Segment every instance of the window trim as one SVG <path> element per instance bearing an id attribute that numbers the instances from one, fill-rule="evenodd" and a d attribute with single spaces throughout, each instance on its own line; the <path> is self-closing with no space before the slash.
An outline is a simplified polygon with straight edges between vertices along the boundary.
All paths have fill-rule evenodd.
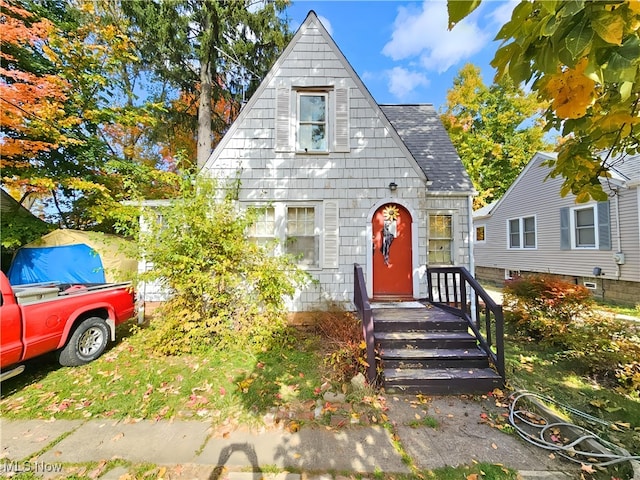
<path id="1" fill-rule="evenodd" d="M 510 250 L 538 250 L 538 242 L 537 235 L 538 227 L 537 214 L 525 216 L 508 218 L 506 221 L 507 249 Z M 512 243 L 512 236 L 511 225 L 513 221 L 518 221 L 518 244 L 514 246 Z M 534 227 L 533 232 L 529 231 L 525 231 L 525 224 L 527 219 L 533 219 L 534 223 Z M 526 244 L 526 233 L 533 233 L 534 237 L 534 243 L 531 247 Z"/>
<path id="2" fill-rule="evenodd" d="M 283 204 L 283 212 L 282 222 L 283 226 L 282 230 L 283 240 L 283 247 L 284 253 L 289 253 L 287 250 L 287 242 L 289 238 L 288 217 L 288 213 L 289 209 L 293 209 L 312 208 L 314 216 L 313 235 L 298 235 L 301 236 L 314 238 L 314 247 L 318 247 L 314 251 L 317 261 L 313 264 L 305 264 L 295 263 L 300 268 L 310 270 L 318 270 L 322 269 L 323 262 L 322 255 L 322 242 L 323 242 L 321 214 L 320 210 L 321 204 L 320 202 L 316 204 L 308 202 L 303 202 L 299 203 L 295 202 L 287 202 Z"/>
<path id="3" fill-rule="evenodd" d="M 251 205 L 246 208 L 252 208 L 259 211 L 262 210 L 265 214 L 269 210 L 273 210 L 273 230 L 270 235 L 261 233 L 252 234 L 252 232 L 248 231 L 246 236 L 250 239 L 258 239 L 265 242 L 272 241 L 277 239 L 276 230 L 277 232 L 277 221 L 276 210 L 273 205 Z M 262 241 L 257 243 L 262 244 Z M 259 218 L 256 220 L 260 220 Z"/>
<path id="4" fill-rule="evenodd" d="M 571 250 L 598 250 L 600 245 L 599 238 L 598 217 L 597 204 L 590 204 L 584 205 L 570 207 L 569 226 L 570 230 Z M 594 245 L 578 245 L 578 241 L 576 216 L 578 211 L 582 211 L 585 210 L 592 210 L 593 222 L 591 228 L 593 229 L 594 237 Z"/>
<path id="5" fill-rule="evenodd" d="M 593 250 L 608 251 L 612 251 L 612 238 L 611 234 L 612 230 L 611 207 L 610 203 L 607 199 L 606 201 L 592 202 L 582 205 L 573 205 L 560 208 L 560 251 L 589 251 Z M 592 208 L 594 213 L 595 233 L 594 231 L 595 242 L 595 246 L 577 246 L 575 232 L 575 210 Z"/>
<path id="6" fill-rule="evenodd" d="M 428 239 L 426 248 L 427 250 L 427 261 L 429 265 L 436 266 L 451 266 L 457 264 L 456 245 L 457 232 L 456 227 L 456 211 L 448 210 L 434 210 L 427 212 L 427 229 Z M 450 263 L 431 263 L 430 260 L 429 255 L 431 251 L 430 248 L 432 238 L 430 233 L 431 225 L 431 216 L 447 216 L 451 218 L 451 227 L 450 250 Z M 433 240 L 444 240 L 444 238 L 436 238 Z"/>
<path id="7" fill-rule="evenodd" d="M 323 155 L 330 153 L 331 149 L 331 123 L 330 90 L 324 89 L 319 89 L 315 90 L 309 89 L 299 89 L 295 91 L 296 95 L 296 110 L 295 133 L 295 149 L 296 153 L 316 155 L 318 154 Z M 325 115 L 323 124 L 325 128 L 325 149 L 321 150 L 311 150 L 305 149 L 300 146 L 300 128 L 302 124 L 309 125 L 320 124 L 320 122 L 307 121 L 303 123 L 301 120 L 300 108 L 301 98 L 305 96 L 320 96 L 324 97 L 325 107 Z"/>

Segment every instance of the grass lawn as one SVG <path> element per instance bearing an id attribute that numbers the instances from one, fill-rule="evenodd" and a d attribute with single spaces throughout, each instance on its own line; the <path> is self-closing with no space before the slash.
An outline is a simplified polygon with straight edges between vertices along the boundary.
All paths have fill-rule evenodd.
<path id="1" fill-rule="evenodd" d="M 81 419 L 85 418 L 184 419 L 199 419 L 211 421 L 215 425 L 255 425 L 293 418 L 296 422 L 307 421 L 330 422 L 330 417 L 314 418 L 313 412 L 326 390 L 332 389 L 337 392 L 343 386 L 331 381 L 329 369 L 324 368 L 322 342 L 317 335 L 292 331 L 286 340 L 276 343 L 267 351 L 254 355 L 241 345 L 234 349 L 200 355 L 167 357 L 156 354 L 145 345 L 148 331 L 127 323 L 119 332 L 120 341 L 96 361 L 80 367 L 64 368 L 57 365 L 53 357 L 42 357 L 29 363 L 26 372 L 3 383 L 0 412 L 3 418 Z M 376 399 L 360 394 L 350 409 L 354 419 L 376 409 Z"/>
<path id="2" fill-rule="evenodd" d="M 357 393 L 350 390 L 324 361 L 328 353 L 326 343 L 317 333 L 296 330 L 264 352 L 252 354 L 240 345 L 233 349 L 199 355 L 167 357 L 155 354 L 147 345 L 148 331 L 127 323 L 118 329 L 119 342 L 96 361 L 82 367 L 68 368 L 59 367 L 51 355 L 30 362 L 25 373 L 2 383 L 0 414 L 5 419 L 83 419 L 90 418 L 137 419 L 196 419 L 210 422 L 221 429 L 232 429 L 239 425 L 260 425 L 280 422 L 293 431 L 303 424 L 313 424 L 336 428 L 349 426 L 334 423 L 335 417 L 349 418 L 351 422 L 367 423 L 384 421 L 384 397 L 369 389 Z M 592 378 L 584 374 L 579 363 L 539 343 L 508 334 L 506 339 L 508 390 L 527 390 L 551 397 L 561 403 L 614 423 L 618 427 L 597 433 L 613 442 L 623 445 L 633 453 L 640 454 L 640 398 L 622 394 L 601 378 Z M 417 473 L 407 476 L 373 476 L 385 480 L 478 478 L 501 480 L 516 480 L 516 473 L 499 465 L 478 464 Z M 130 471 L 140 471 L 133 478 L 161 478 L 164 473 L 155 465 L 138 466 L 125 463 Z M 327 406 L 324 395 L 327 391 L 340 393 L 344 390 L 347 394 L 343 402 Z M 87 479 L 95 465 L 73 466 L 76 472 L 70 478 Z M 585 477 L 611 480 L 612 475 Z M 112 461 L 99 467 L 105 469 L 116 464 Z M 426 424 L 415 428 L 435 428 Z"/>

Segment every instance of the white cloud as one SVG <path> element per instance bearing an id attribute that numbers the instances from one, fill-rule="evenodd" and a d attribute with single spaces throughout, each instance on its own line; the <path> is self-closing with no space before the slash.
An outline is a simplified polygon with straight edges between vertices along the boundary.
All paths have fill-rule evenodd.
<path id="1" fill-rule="evenodd" d="M 515 6 L 519 4 L 521 0 L 510 0 L 503 3 L 496 7 L 494 11 L 489 14 L 489 16 L 493 23 L 497 25 L 499 30 L 505 23 L 511 20 L 512 13 Z"/>
<path id="2" fill-rule="evenodd" d="M 333 30 L 332 26 L 330 22 L 326 17 L 319 15 L 318 14 L 318 18 L 329 34 L 329 35 L 333 36 Z"/>
<path id="3" fill-rule="evenodd" d="M 382 53 L 396 61 L 418 56 L 421 65 L 426 69 L 442 73 L 454 65 L 469 58 L 480 51 L 491 40 L 492 35 L 482 30 L 474 19 L 478 17 L 476 12 L 457 24 L 451 31 L 447 30 L 448 17 L 446 2 L 440 1 L 433 2 L 426 0 L 420 8 L 402 6 L 398 8 L 398 14 L 395 20 L 391 40 L 384 46 Z"/>
<path id="4" fill-rule="evenodd" d="M 401 100 L 408 97 L 416 87 L 421 86 L 425 87 L 429 85 L 429 80 L 424 74 L 413 71 L 410 71 L 402 67 L 394 67 L 394 68 L 385 72 L 388 78 L 388 87 L 390 92 L 396 97 Z"/>

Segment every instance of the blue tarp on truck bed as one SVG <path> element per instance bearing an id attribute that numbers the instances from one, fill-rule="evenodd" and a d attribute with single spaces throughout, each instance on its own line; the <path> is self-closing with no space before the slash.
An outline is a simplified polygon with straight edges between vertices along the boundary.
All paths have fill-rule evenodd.
<path id="1" fill-rule="evenodd" d="M 92 248 L 85 244 L 31 248 L 25 247 L 18 250 L 9 270 L 8 277 L 11 284 L 16 285 L 53 281 L 64 283 L 106 283 L 104 269 L 99 254 Z"/>
<path id="2" fill-rule="evenodd" d="M 131 243 L 119 237 L 98 232 L 90 232 L 65 229 L 58 229 L 20 248 L 15 255 L 7 275 L 12 285 L 20 285 L 28 283 L 54 282 L 67 283 L 108 283 L 132 280 L 137 272 L 137 260 L 128 256 L 126 251 L 133 251 Z"/>

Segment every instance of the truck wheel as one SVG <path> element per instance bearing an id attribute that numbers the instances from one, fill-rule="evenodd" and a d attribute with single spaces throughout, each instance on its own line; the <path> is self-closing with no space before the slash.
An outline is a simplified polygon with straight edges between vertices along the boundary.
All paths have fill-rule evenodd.
<path id="1" fill-rule="evenodd" d="M 61 365 L 66 366 L 76 366 L 83 365 L 92 361 L 99 357 L 106 348 L 109 338 L 109 328 L 103 319 L 98 317 L 90 317 L 82 322 L 75 330 L 64 347 L 60 350 L 58 358 Z"/>

